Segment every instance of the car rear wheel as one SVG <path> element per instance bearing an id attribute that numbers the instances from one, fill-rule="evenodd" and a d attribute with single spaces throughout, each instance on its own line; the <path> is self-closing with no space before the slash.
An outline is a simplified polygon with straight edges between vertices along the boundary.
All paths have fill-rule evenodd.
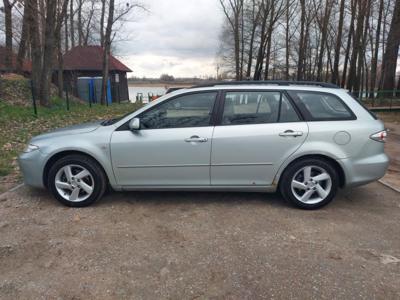
<path id="1" fill-rule="evenodd" d="M 304 159 L 291 164 L 285 171 L 281 178 L 280 185 L 280 191 L 285 199 L 297 207 L 305 209 L 316 209 L 328 204 L 336 195 L 339 183 L 337 173 L 334 167 L 329 162 L 322 159 Z"/>
<path id="2" fill-rule="evenodd" d="M 66 206 L 77 207 L 83 207 L 91 204 L 102 197 L 107 186 L 106 176 L 101 168 L 96 161 L 83 155 L 68 155 L 55 162 L 49 171 L 48 182 L 48 187 L 57 200 Z"/>

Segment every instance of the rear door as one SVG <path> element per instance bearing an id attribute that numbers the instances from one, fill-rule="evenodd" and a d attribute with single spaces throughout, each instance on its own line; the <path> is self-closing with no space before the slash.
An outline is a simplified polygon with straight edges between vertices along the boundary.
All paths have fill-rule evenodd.
<path id="1" fill-rule="evenodd" d="M 278 91 L 225 91 L 220 106 L 220 120 L 214 130 L 211 157 L 211 185 L 263 186 L 271 185 L 276 173 L 283 162 L 301 146 L 308 134 L 308 126 L 302 119 L 285 93 Z"/>

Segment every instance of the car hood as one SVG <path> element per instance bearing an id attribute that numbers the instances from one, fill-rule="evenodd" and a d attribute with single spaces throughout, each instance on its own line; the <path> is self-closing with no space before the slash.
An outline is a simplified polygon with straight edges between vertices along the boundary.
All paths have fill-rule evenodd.
<path id="1" fill-rule="evenodd" d="M 70 126 L 62 128 L 57 129 L 50 132 L 39 135 L 35 137 L 31 140 L 31 143 L 45 139 L 62 136 L 67 135 L 72 135 L 86 133 L 90 132 L 95 130 L 101 126 L 101 121 L 97 121 L 97 122 L 86 123 L 77 125 Z"/>

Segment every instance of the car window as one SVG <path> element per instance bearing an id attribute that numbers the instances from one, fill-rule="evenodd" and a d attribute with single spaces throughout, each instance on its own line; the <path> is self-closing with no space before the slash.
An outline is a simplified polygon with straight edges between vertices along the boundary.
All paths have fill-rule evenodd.
<path id="1" fill-rule="evenodd" d="M 221 125 L 257 124 L 283 122 L 292 122 L 299 121 L 299 117 L 288 100 L 285 95 L 278 91 L 243 91 L 239 92 L 228 92 L 225 94 L 224 109 Z"/>
<path id="2" fill-rule="evenodd" d="M 353 119 L 353 115 L 343 101 L 336 96 L 327 93 L 296 91 L 291 91 L 290 94 L 294 96 L 295 99 L 298 103 L 301 108 L 305 113 L 307 120 L 346 120 Z"/>
<path id="3" fill-rule="evenodd" d="M 301 120 L 290 102 L 283 93 L 282 97 L 282 101 L 281 105 L 279 122 L 296 122 Z"/>
<path id="4" fill-rule="evenodd" d="M 217 94 L 216 92 L 210 92 L 206 93 L 198 93 L 180 96 L 178 97 L 163 103 L 145 112 L 140 115 L 141 127 L 143 129 L 154 129 L 173 128 L 194 127 L 209 126 L 212 112 Z"/>

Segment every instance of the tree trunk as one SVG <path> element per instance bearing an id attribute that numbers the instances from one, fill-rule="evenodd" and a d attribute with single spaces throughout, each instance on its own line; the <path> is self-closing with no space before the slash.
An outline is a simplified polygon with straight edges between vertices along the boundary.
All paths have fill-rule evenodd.
<path id="1" fill-rule="evenodd" d="M 41 105 L 46 107 L 50 106 L 50 87 L 53 59 L 55 36 L 54 28 L 56 24 L 56 14 L 57 2 L 51 0 L 47 2 L 46 11 L 46 21 L 45 34 L 43 56 L 43 66 L 41 74 L 40 85 L 40 92 L 39 96 Z"/>
<path id="2" fill-rule="evenodd" d="M 101 10 L 100 27 L 100 44 L 104 49 L 104 26 L 105 16 L 106 4 L 106 0 L 101 0 L 102 6 Z"/>
<path id="3" fill-rule="evenodd" d="M 361 46 L 363 29 L 364 25 L 364 19 L 365 15 L 364 14 L 365 10 L 364 8 L 365 4 L 361 2 L 365 1 L 363 0 L 357 0 L 359 1 L 357 17 L 357 25 L 353 43 L 352 55 L 351 56 L 350 65 L 349 76 L 347 80 L 347 87 L 350 91 L 354 91 L 354 88 L 357 88 L 356 84 L 357 70 L 357 63 L 359 51 L 359 47 Z"/>
<path id="4" fill-rule="evenodd" d="M 375 46 L 372 59 L 371 62 L 371 70 L 370 91 L 370 98 L 374 100 L 375 94 L 375 90 L 377 82 L 377 66 L 378 60 L 380 39 L 381 27 L 383 13 L 384 7 L 384 0 L 380 0 L 379 10 L 378 15 L 377 27 L 375 37 Z"/>
<path id="5" fill-rule="evenodd" d="M 107 86 L 109 75 L 109 60 L 111 44 L 111 38 L 112 28 L 114 20 L 114 0 L 110 0 L 109 4 L 109 8 L 108 19 L 106 30 L 104 43 L 105 47 L 104 46 L 103 65 L 103 73 L 102 84 L 101 101 L 102 106 L 106 103 L 107 99 Z"/>
<path id="6" fill-rule="evenodd" d="M 338 30 L 335 48 L 334 60 L 332 78 L 331 82 L 335 84 L 339 84 L 339 64 L 341 47 L 342 37 L 343 32 L 344 14 L 345 4 L 345 0 L 341 0 L 340 5 L 339 22 L 338 26 Z"/>
<path id="7" fill-rule="evenodd" d="M 298 64 L 297 76 L 297 80 L 302 80 L 304 77 L 304 64 L 306 49 L 305 37 L 306 9 L 306 5 L 305 0 L 300 0 L 301 8 L 301 23 L 299 47 Z"/>
<path id="8" fill-rule="evenodd" d="M 72 0 L 70 0 L 70 31 L 71 47 L 74 48 L 75 46 L 75 37 L 74 20 L 74 10 L 73 5 L 74 1 Z"/>
<path id="9" fill-rule="evenodd" d="M 289 67 L 290 51 L 290 40 L 289 34 L 290 34 L 289 30 L 290 14 L 290 0 L 287 0 L 286 5 L 286 19 L 285 38 L 285 48 L 286 46 L 285 55 L 285 80 L 289 80 L 289 71 L 290 65 Z"/>
<path id="10" fill-rule="evenodd" d="M 41 75 L 40 90 L 40 104 L 43 106 L 50 106 L 50 88 L 52 79 L 55 45 L 61 39 L 61 35 L 60 37 L 62 23 L 67 10 L 68 4 L 68 0 L 64 0 L 62 7 L 61 12 L 58 11 L 58 6 L 56 1 L 51 0 L 47 2 L 46 13 L 45 41 L 44 45 L 43 56 L 43 62 Z"/>
<path id="11" fill-rule="evenodd" d="M 235 28 L 233 29 L 234 31 L 234 44 L 235 60 L 235 64 L 236 80 L 240 80 L 240 41 L 239 22 L 239 17 L 237 14 L 235 17 Z"/>
<path id="12" fill-rule="evenodd" d="M 59 38 L 58 41 L 58 55 L 57 53 L 58 59 L 58 72 L 57 70 L 58 76 L 58 96 L 59 98 L 63 98 L 64 85 L 63 70 L 63 56 L 61 38 Z"/>
<path id="13" fill-rule="evenodd" d="M 6 70 L 10 73 L 14 68 L 12 59 L 13 55 L 12 42 L 13 37 L 12 22 L 12 9 L 15 2 L 13 3 L 12 3 L 8 0 L 3 0 L 4 5 L 5 25 L 5 34 L 6 46 L 5 44 L 6 53 L 4 61 Z"/>
<path id="14" fill-rule="evenodd" d="M 386 46 L 386 50 L 383 57 L 382 67 L 383 77 L 382 86 L 383 90 L 394 90 L 396 85 L 396 69 L 398 57 L 400 38 L 400 0 L 396 0 L 395 5 L 393 16 L 387 40 Z"/>
<path id="15" fill-rule="evenodd" d="M 38 4 L 38 0 L 27 0 L 27 4 L 29 8 L 30 13 L 28 18 L 29 26 L 29 34 L 31 47 L 32 57 L 32 75 L 33 95 L 35 99 L 39 99 L 40 83 L 41 74 L 42 58 L 42 46 L 40 42 L 41 41 L 39 31 L 39 23 Z"/>
<path id="16" fill-rule="evenodd" d="M 367 36 L 369 28 L 369 19 L 371 7 L 370 8 L 371 2 L 371 0 L 364 0 L 362 0 L 367 2 L 365 3 L 364 4 L 364 9 L 363 7 L 362 13 L 365 17 L 364 26 L 364 32 L 361 39 L 360 46 L 358 49 L 358 61 L 357 70 L 354 82 L 354 85 L 355 89 L 360 90 L 360 87 L 362 87 L 362 80 L 363 76 L 362 73 L 364 66 L 364 62 L 365 50 L 367 42 Z"/>
<path id="17" fill-rule="evenodd" d="M 352 40 L 354 33 L 354 25 L 356 13 L 357 5 L 357 0 L 352 0 L 351 11 L 352 11 L 351 16 L 350 26 L 348 36 L 344 64 L 342 77 L 341 82 L 341 87 L 344 88 L 346 84 L 347 74 L 347 68 L 350 55 L 351 46 Z"/>
<path id="18" fill-rule="evenodd" d="M 69 41 L 68 34 L 69 36 L 68 29 L 68 15 L 66 12 L 65 16 L 64 25 L 64 36 L 65 40 L 64 44 L 65 42 L 64 48 L 65 46 L 65 51 L 66 53 L 69 49 Z M 72 3 L 72 0 L 71 1 Z"/>
<path id="19" fill-rule="evenodd" d="M 275 4 L 272 4 L 271 8 L 269 24 L 267 34 L 268 34 L 266 52 L 265 56 L 266 62 L 265 61 L 264 79 L 267 80 L 268 80 L 269 74 L 270 58 L 271 52 L 272 36 L 274 29 L 275 22 L 274 21 L 276 16 L 275 15 Z"/>
<path id="20" fill-rule="evenodd" d="M 244 38 L 244 7 L 243 4 L 241 8 L 240 12 L 241 10 L 240 16 L 241 14 L 240 35 L 241 36 L 240 43 L 240 76 L 239 80 L 243 80 L 244 61 L 244 47 L 245 43 Z"/>
<path id="21" fill-rule="evenodd" d="M 248 61 L 246 75 L 246 79 L 250 79 L 251 75 L 252 63 L 253 59 L 254 43 L 256 30 L 258 25 L 259 15 L 260 12 L 258 10 L 257 14 L 255 13 L 256 5 L 256 1 L 254 0 L 252 2 L 252 18 L 251 31 L 249 43 L 248 57 Z"/>
<path id="22" fill-rule="evenodd" d="M 321 81 L 322 79 L 323 63 L 326 41 L 328 33 L 328 25 L 329 23 L 332 6 L 331 0 L 326 0 L 325 3 L 325 8 L 322 25 L 321 29 L 322 35 L 321 33 L 321 38 L 320 49 L 318 58 L 317 75 L 317 81 Z"/>
<path id="23" fill-rule="evenodd" d="M 20 74 L 23 74 L 23 65 L 26 54 L 28 38 L 29 34 L 29 22 L 30 8 L 29 1 L 25 0 L 25 4 L 24 11 L 22 27 L 21 32 L 21 36 L 17 57 L 16 68 L 16 72 Z"/>
<path id="24" fill-rule="evenodd" d="M 82 12 L 83 0 L 79 0 L 78 5 L 78 38 L 79 46 L 82 46 L 83 42 L 83 38 L 82 17 Z"/>

